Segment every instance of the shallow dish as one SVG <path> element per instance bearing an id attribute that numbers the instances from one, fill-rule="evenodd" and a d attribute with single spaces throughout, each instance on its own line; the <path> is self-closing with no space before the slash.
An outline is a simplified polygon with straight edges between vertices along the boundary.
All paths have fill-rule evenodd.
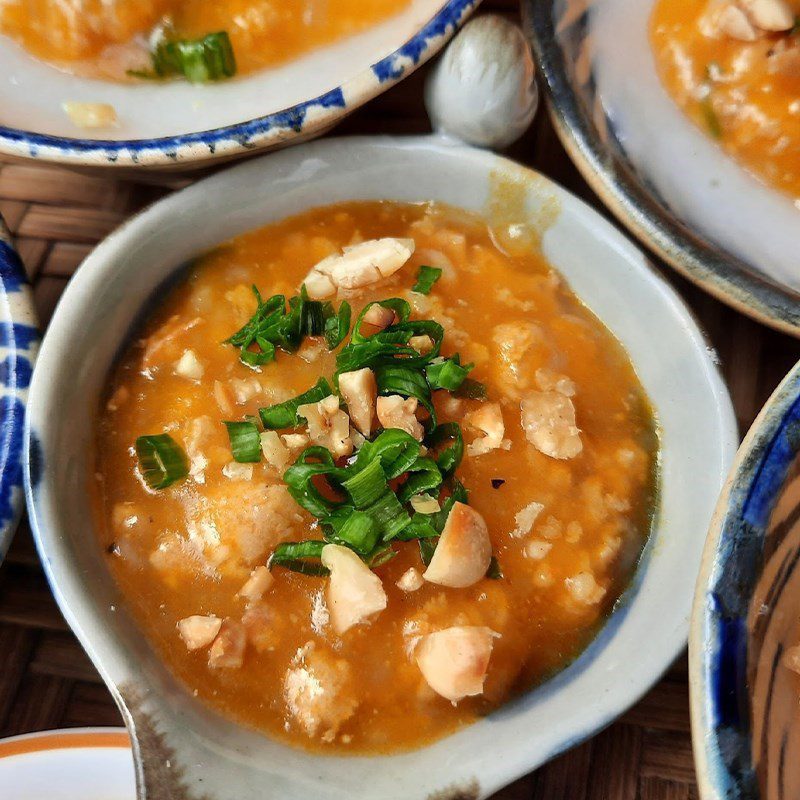
<path id="1" fill-rule="evenodd" d="M 800 280 L 793 254 L 798 212 L 791 199 L 764 185 L 728 156 L 675 105 L 659 81 L 647 34 L 647 25 L 655 0 L 626 0 L 538 3 L 531 0 L 523 4 L 526 25 L 548 88 L 553 118 L 560 138 L 588 182 L 623 223 L 668 263 L 712 294 L 754 318 L 796 336 L 800 334 Z"/>
<path id="2" fill-rule="evenodd" d="M 57 800 L 74 800 L 77 796 L 84 800 L 134 800 L 135 784 L 129 737 L 123 728 L 78 728 L 29 734 L 0 740 L 0 779 L 6 796 L 11 800 L 38 800 L 44 796 Z"/>
<path id="3" fill-rule="evenodd" d="M 23 424 L 25 407 L 33 364 L 39 340 L 31 298 L 23 266 L 12 245 L 10 236 L 0 216 L 0 469 L 0 564 L 6 554 L 24 506 L 22 479 Z"/>
<path id="4" fill-rule="evenodd" d="M 264 70 L 225 82 L 198 86 L 179 81 L 162 85 L 121 84 L 69 75 L 34 59 L 15 43 L 4 39 L 0 54 L 0 71 L 7 77 L 0 88 L 0 154 L 11 157 L 57 162 L 70 166 L 184 170 L 318 136 L 371 98 L 395 84 L 437 52 L 477 6 L 480 0 L 413 0 L 403 12 L 364 32 L 320 49 L 277 68 Z M 61 108 L 64 102 L 108 103 L 115 108 L 119 124 L 97 138 L 76 127 Z"/>
<path id="5" fill-rule="evenodd" d="M 738 438 L 730 401 L 702 335 L 678 298 L 647 264 L 642 254 L 595 212 L 541 176 L 491 154 L 434 137 L 413 139 L 347 139 L 312 144 L 233 168 L 162 201 L 121 228 L 91 254 L 66 291 L 53 320 L 34 381 L 27 432 L 28 496 L 38 546 L 61 608 L 120 703 L 134 737 L 141 796 L 206 796 L 219 800 L 253 796 L 337 798 L 483 797 L 605 726 L 646 691 L 683 648 L 702 535 Z M 349 199 L 436 200 L 481 212 L 500 197 L 504 212 L 541 225 L 543 254 L 624 345 L 655 408 L 662 434 L 660 499 L 654 532 L 633 582 L 605 627 L 583 655 L 555 678 L 460 732 L 418 751 L 393 756 L 321 757 L 294 750 L 219 718 L 190 697 L 164 669 L 126 613 L 88 525 L 87 458 L 97 404 L 109 369 L 154 291 L 193 255 L 237 234 L 310 207 Z M 74 409 L 69 417 L 51 412 L 57 407 Z"/>
<path id="6" fill-rule="evenodd" d="M 689 647 L 693 741 L 701 794 L 704 800 L 781 800 L 797 796 L 800 785 L 800 724 L 797 717 L 800 680 L 785 664 L 786 651 L 800 643 L 800 568 L 800 527 L 797 523 L 800 410 L 800 367 L 796 366 L 774 393 L 754 423 L 739 452 L 714 516 L 704 555 L 694 606 Z"/>

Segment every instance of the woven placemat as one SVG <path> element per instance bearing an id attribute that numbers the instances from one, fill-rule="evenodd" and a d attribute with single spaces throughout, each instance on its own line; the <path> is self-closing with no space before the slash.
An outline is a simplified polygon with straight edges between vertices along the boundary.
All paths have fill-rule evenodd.
<path id="1" fill-rule="evenodd" d="M 58 727 L 121 724 L 121 717 L 99 677 L 56 608 L 35 551 L 27 523 L 24 519 L 4 565 L 0 569 L 0 737 Z M 682 656 L 654 689 L 610 728 L 499 793 L 495 800 L 680 800 L 697 797 L 691 751 L 686 657 Z M 34 288 L 35 303 L 43 326 L 47 323 L 65 284 L 94 245 L 133 213 L 170 191 L 167 187 L 78 174 L 53 168 L 0 163 L 0 210 L 10 227 Z M 666 276 L 690 302 L 720 356 L 743 433 L 787 370 L 800 358 L 800 342 L 769 330 L 728 309 L 664 268 Z M 421 98 L 425 69 L 421 71 L 345 121 L 335 134 L 370 133 L 417 133 L 429 130 Z M 508 152 L 511 157 L 540 169 L 600 209 L 600 205 L 564 154 L 544 114 L 540 114 L 530 132 Z M 499 0 L 486 7 L 510 12 L 513 0 Z"/>

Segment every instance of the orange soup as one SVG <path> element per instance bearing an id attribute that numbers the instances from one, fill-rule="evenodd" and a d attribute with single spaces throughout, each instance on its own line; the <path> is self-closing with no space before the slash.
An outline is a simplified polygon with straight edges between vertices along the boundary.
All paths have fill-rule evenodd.
<path id="1" fill-rule="evenodd" d="M 657 0 L 651 23 L 651 40 L 660 75 L 669 93 L 694 122 L 719 141 L 722 147 L 762 180 L 796 199 L 800 199 L 800 42 L 796 20 L 800 11 L 799 0 Z"/>
<path id="2" fill-rule="evenodd" d="M 320 208 L 238 237 L 199 259 L 151 318 L 115 371 L 99 421 L 95 464 L 96 517 L 109 565 L 142 630 L 175 674 L 208 705 L 239 722 L 300 746 L 350 752 L 388 752 L 417 747 L 474 720 L 569 663 L 591 640 L 624 590 L 649 533 L 654 502 L 657 437 L 649 403 L 623 349 L 534 249 L 501 250 L 502 234 L 475 215 L 439 205 L 356 202 Z"/>
<path id="3" fill-rule="evenodd" d="M 43 0 L 6 0 L 0 4 L 0 31 L 21 43 L 31 54 L 70 72 L 118 80 L 125 79 L 129 71 L 142 72 L 149 68 L 149 42 L 163 30 L 170 38 L 194 40 L 219 31 L 227 32 L 235 56 L 236 72 L 241 74 L 284 63 L 305 53 L 366 29 L 388 18 L 408 5 L 408 0 L 216 0 Z"/>

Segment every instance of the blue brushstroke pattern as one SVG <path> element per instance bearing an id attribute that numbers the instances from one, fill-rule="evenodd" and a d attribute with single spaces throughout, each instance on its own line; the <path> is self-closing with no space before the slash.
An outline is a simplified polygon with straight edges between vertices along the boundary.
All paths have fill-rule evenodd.
<path id="1" fill-rule="evenodd" d="M 6 242 L 0 240 L 0 283 L 7 292 L 18 292 L 27 282 L 23 266 L 19 257 L 13 248 Z"/>
<path id="2" fill-rule="evenodd" d="M 732 492 L 710 582 L 707 588 L 705 623 L 707 634 L 703 668 L 709 705 L 709 730 L 706 744 L 714 788 L 725 798 L 754 798 L 758 796 L 758 782 L 752 756 L 752 724 L 747 686 L 748 651 L 750 636 L 747 622 L 751 599 L 763 565 L 763 553 L 771 516 L 790 469 L 797 457 L 800 446 L 800 399 L 797 395 L 800 385 L 796 381 L 785 390 L 795 397 L 781 418 L 772 422 L 772 434 L 765 430 L 763 445 L 752 452 L 735 478 L 740 485 Z"/>
<path id="3" fill-rule="evenodd" d="M 410 60 L 413 64 L 417 65 L 428 47 L 430 40 L 445 35 L 451 30 L 455 30 L 463 16 L 472 6 L 476 4 L 476 0 L 457 0 L 447 5 L 415 36 L 399 49 L 372 66 L 372 71 L 381 83 L 391 80 L 396 80 L 401 77 L 405 68 L 406 60 Z"/>
<path id="4" fill-rule="evenodd" d="M 18 398 L 11 396 L 0 397 L 0 528 L 4 528 L 13 521 L 16 515 L 13 500 L 13 492 L 22 490 L 22 446 L 24 411 L 24 406 Z"/>
<path id="5" fill-rule="evenodd" d="M 28 359 L 18 355 L 10 355 L 0 363 L 0 385 L 12 389 L 27 389 L 30 384 L 32 373 L 32 365 Z"/>
<path id="6" fill-rule="evenodd" d="M 276 129 L 291 129 L 297 131 L 302 128 L 309 110 L 316 108 L 344 108 L 346 104 L 341 86 L 329 92 L 285 110 L 236 125 L 184 135 L 140 140 L 106 140 L 66 139 L 45 134 L 39 134 L 0 125 L 0 136 L 13 143 L 27 145 L 30 155 L 36 157 L 39 147 L 51 147 L 81 153 L 104 151 L 106 159 L 113 162 L 125 151 L 135 161 L 148 152 L 173 152 L 186 145 L 205 144 L 212 152 L 218 142 L 233 139 L 246 147 L 253 137 Z"/>
<path id="7" fill-rule="evenodd" d="M 19 323 L 3 322 L 0 325 L 0 346 L 16 348 L 22 350 L 29 350 L 34 343 L 39 341 L 39 331 L 33 326 Z"/>

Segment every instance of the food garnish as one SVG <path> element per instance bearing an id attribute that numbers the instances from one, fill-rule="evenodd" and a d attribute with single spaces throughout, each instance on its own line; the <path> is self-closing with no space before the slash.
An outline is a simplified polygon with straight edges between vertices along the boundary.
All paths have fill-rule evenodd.
<path id="1" fill-rule="evenodd" d="M 192 83 L 207 83 L 233 77 L 237 70 L 234 52 L 227 32 L 221 31 L 208 34 L 196 39 L 171 39 L 167 37 L 158 42 L 151 53 L 152 71 L 142 71 L 132 70 L 128 72 L 129 76 L 147 79 L 162 79 L 182 76 Z"/>

